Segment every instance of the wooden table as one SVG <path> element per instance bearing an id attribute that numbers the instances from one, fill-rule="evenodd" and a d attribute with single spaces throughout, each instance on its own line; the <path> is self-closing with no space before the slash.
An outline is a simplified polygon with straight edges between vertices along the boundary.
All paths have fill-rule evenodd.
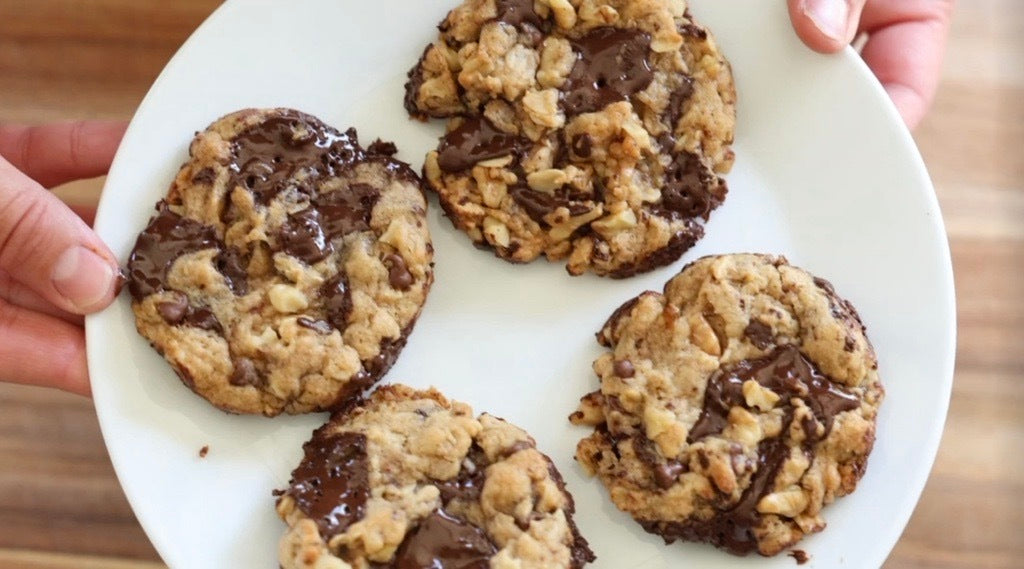
<path id="1" fill-rule="evenodd" d="M 957 282 L 959 337 L 955 384 L 945 436 L 929 483 L 914 516 L 885 567 L 895 569 L 982 568 L 1007 569 L 1024 567 L 1024 420 L 1024 347 L 1019 330 L 1024 326 L 1024 21 L 1018 0 L 965 0 L 959 4 L 940 92 L 934 109 L 915 135 L 934 178 L 949 233 Z M 43 389 L 0 385 L 0 566 L 9 569 L 141 569 L 164 567 L 132 515 L 112 470 L 90 401 Z M 218 3 L 214 0 L 0 0 L 0 121 L 30 122 L 72 118 L 128 118 L 173 51 Z M 61 189 L 64 198 L 81 204 L 95 200 L 101 182 L 92 181 Z"/>

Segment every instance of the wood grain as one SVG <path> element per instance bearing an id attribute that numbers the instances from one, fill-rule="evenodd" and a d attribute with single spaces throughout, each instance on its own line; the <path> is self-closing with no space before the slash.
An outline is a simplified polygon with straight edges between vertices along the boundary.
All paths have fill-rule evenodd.
<path id="1" fill-rule="evenodd" d="M 933 110 L 915 135 L 934 180 L 949 234 L 957 287 L 959 331 L 955 385 L 945 435 L 929 482 L 915 514 L 885 567 L 891 569 L 1007 569 L 1024 567 L 1024 540 L 1018 536 L 1024 521 L 1024 348 L 1019 331 L 1024 327 L 1024 24 L 1018 0 L 976 0 L 958 5 L 940 91 Z M 75 396 L 32 388 L 0 384 L 0 567 L 15 569 L 153 569 L 163 566 L 127 506 L 105 451 L 91 403 Z M 184 39 L 220 2 L 209 0 L 0 0 L 0 122 L 35 122 L 81 118 L 129 118 L 158 72 Z M 91 180 L 59 189 L 60 196 L 75 203 L 94 203 L 101 183 Z"/>

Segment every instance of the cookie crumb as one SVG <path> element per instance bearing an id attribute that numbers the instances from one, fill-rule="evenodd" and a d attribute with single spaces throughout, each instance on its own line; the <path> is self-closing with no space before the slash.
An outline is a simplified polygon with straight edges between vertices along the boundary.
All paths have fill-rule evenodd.
<path id="1" fill-rule="evenodd" d="M 208 455 L 209 449 L 209 445 L 205 445 L 199 450 L 198 455 L 200 458 L 204 458 Z"/>
<path id="2" fill-rule="evenodd" d="M 787 554 L 794 559 L 798 565 L 803 565 L 807 563 L 810 558 L 808 554 L 802 550 L 796 549 L 791 551 Z"/>

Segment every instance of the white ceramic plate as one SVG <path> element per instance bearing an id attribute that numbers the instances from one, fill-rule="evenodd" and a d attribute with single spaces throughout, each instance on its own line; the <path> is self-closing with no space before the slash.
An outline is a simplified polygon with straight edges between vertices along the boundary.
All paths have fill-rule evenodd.
<path id="1" fill-rule="evenodd" d="M 612 506 L 599 482 L 585 478 L 572 458 L 576 441 L 587 433 L 566 422 L 579 397 L 598 385 L 589 365 L 599 351 L 592 335 L 617 305 L 647 288 L 656 290 L 686 262 L 704 254 L 747 251 L 783 253 L 793 262 L 827 278 L 858 307 L 877 351 L 888 396 L 880 413 L 876 447 L 859 491 L 824 510 L 830 527 L 800 544 L 811 556 L 809 567 L 876 567 L 882 563 L 908 520 L 929 472 L 941 434 L 951 386 L 954 349 L 954 298 L 949 254 L 939 211 L 923 162 L 883 91 L 852 51 L 828 58 L 805 50 L 790 28 L 784 1 L 693 0 L 692 12 L 713 30 L 734 68 L 739 95 L 736 159 L 726 203 L 712 215 L 705 238 L 676 264 L 627 281 L 568 276 L 559 262 L 514 266 L 472 247 L 432 205 L 430 220 L 436 251 L 436 284 L 406 349 L 384 381 L 437 386 L 450 396 L 526 427 L 559 467 L 578 503 L 577 522 L 598 556 L 595 568 L 793 567 L 790 557 L 738 559 L 705 545 L 663 545 Z M 172 59 L 138 110 L 110 172 L 97 219 L 97 231 L 123 260 L 184 159 L 192 134 L 227 112 L 251 106 L 289 106 L 307 111 L 340 128 L 356 126 L 364 143 L 379 137 L 399 143 L 400 157 L 418 167 L 443 127 L 408 120 L 402 106 L 404 75 L 436 32 L 434 27 L 457 0 L 356 1 L 352 0 L 232 0 L 220 7 Z M 225 415 L 186 389 L 135 330 L 127 297 L 107 310 L 87 320 L 89 363 L 96 406 L 108 448 L 125 491 L 141 523 L 164 559 L 174 569 L 276 568 L 276 542 L 284 527 L 273 512 L 272 489 L 284 487 L 310 433 L 326 416 L 264 418 Z M 211 449 L 204 460 L 196 453 L 206 444 Z"/>

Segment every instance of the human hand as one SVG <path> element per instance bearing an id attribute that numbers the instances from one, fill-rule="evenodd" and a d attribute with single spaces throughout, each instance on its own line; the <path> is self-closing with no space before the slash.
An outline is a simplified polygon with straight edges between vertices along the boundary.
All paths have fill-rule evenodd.
<path id="1" fill-rule="evenodd" d="M 32 127 L 0 125 L 0 381 L 49 386 L 84 395 L 90 394 L 82 315 L 100 310 L 111 303 L 118 287 L 119 268 L 114 256 L 90 228 L 94 211 L 87 207 L 75 212 L 47 190 L 65 182 L 105 175 L 126 127 L 122 122 L 89 121 Z"/>
<path id="2" fill-rule="evenodd" d="M 869 36 L 861 54 L 865 62 L 884 86 L 907 125 L 912 129 L 919 123 L 930 106 L 937 87 L 954 0 L 788 0 L 790 16 L 798 36 L 811 48 L 822 53 L 836 52 L 852 42 L 860 32 Z"/>

